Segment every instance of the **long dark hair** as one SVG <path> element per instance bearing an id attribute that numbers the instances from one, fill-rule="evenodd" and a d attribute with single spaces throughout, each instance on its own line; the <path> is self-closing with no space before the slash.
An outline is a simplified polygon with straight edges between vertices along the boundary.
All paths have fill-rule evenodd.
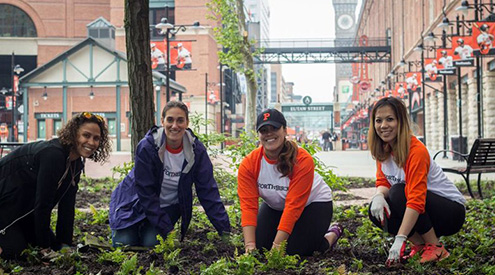
<path id="1" fill-rule="evenodd" d="M 282 150 L 279 155 L 278 158 L 277 169 L 282 175 L 282 177 L 289 176 L 292 174 L 294 165 L 295 165 L 298 151 L 298 146 L 296 142 L 289 140 L 285 139 L 284 142 Z"/>
<path id="2" fill-rule="evenodd" d="M 370 152 L 373 158 L 379 161 L 385 161 L 393 152 L 394 160 L 399 167 L 403 167 L 407 159 L 409 153 L 411 136 L 412 134 L 410 127 L 409 118 L 407 114 L 407 109 L 404 103 L 399 99 L 392 97 L 385 97 L 376 102 L 373 108 L 370 119 L 370 123 L 368 137 Z M 398 122 L 398 130 L 395 144 L 391 146 L 383 141 L 378 135 L 375 128 L 375 119 L 377 110 L 388 105 L 393 110 Z"/>
<path id="3" fill-rule="evenodd" d="M 88 112 L 84 112 L 76 115 L 68 121 L 68 123 L 57 132 L 58 137 L 62 145 L 69 148 L 73 150 L 75 147 L 78 131 L 81 125 L 85 123 L 95 123 L 99 126 L 100 130 L 100 139 L 98 149 L 88 158 L 94 161 L 104 163 L 108 159 L 111 149 L 111 144 L 108 135 L 108 129 L 104 120 L 101 116 L 97 115 Z"/>

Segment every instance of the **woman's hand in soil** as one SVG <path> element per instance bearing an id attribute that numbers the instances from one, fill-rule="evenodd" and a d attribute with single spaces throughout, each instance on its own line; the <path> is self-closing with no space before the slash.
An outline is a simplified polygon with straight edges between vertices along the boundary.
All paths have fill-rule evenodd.
<path id="1" fill-rule="evenodd" d="M 249 243 L 245 243 L 245 253 L 250 253 L 254 251 L 255 249 L 256 251 L 256 246 L 255 242 L 247 242 Z"/>
<path id="2" fill-rule="evenodd" d="M 408 236 L 402 235 L 396 235 L 394 242 L 390 250 L 389 249 L 389 254 L 388 258 L 386 262 L 386 265 L 390 267 L 390 266 L 394 264 L 399 263 L 404 254 L 407 237 Z"/>

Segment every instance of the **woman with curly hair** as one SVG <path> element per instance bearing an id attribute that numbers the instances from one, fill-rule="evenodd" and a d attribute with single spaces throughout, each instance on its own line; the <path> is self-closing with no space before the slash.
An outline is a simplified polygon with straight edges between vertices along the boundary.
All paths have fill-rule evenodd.
<path id="1" fill-rule="evenodd" d="M 102 117 L 85 111 L 73 117 L 58 133 L 59 137 L 48 141 L 39 141 L 26 144 L 16 149 L 0 160 L 0 257 L 6 259 L 16 258 L 30 245 L 42 248 L 42 254 L 47 255 L 52 251 L 72 244 L 76 192 L 86 158 L 102 163 L 107 160 L 111 147 L 108 137 L 108 129 Z M 56 234 L 51 230 L 50 221 L 52 209 L 58 204 L 58 211 L 56 229 Z"/>
<path id="2" fill-rule="evenodd" d="M 313 158 L 309 153 L 292 141 L 287 140 L 287 123 L 282 113 L 275 109 L 267 109 L 258 116 L 256 128 L 259 135 L 260 146 L 243 159 L 238 171 L 238 192 L 241 210 L 241 222 L 243 229 L 246 253 L 256 249 L 278 249 L 283 241 L 287 241 L 286 249 L 288 254 L 298 254 L 302 256 L 308 256 L 317 251 L 323 252 L 331 250 L 342 234 L 342 227 L 338 224 L 330 225 L 333 212 L 332 191 L 315 170 Z M 264 200 L 259 207 L 260 196 Z"/>

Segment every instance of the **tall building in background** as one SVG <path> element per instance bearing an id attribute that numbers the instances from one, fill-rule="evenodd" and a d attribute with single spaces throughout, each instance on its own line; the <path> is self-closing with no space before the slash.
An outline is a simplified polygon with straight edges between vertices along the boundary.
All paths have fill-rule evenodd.
<path id="1" fill-rule="evenodd" d="M 259 41 L 261 47 L 267 47 L 266 43 L 269 38 L 269 24 L 270 12 L 268 2 L 268 0 L 245 0 L 244 3 L 247 16 L 246 16 L 249 34 L 249 38 Z M 270 82 L 271 78 L 270 69 L 270 65 L 260 64 L 255 65 L 255 69 L 257 77 L 257 84 L 258 86 L 257 91 L 256 104 L 257 114 L 268 107 L 268 102 L 272 100 L 269 97 L 269 89 L 271 86 Z"/>
<path id="2" fill-rule="evenodd" d="M 56 135 L 56 130 L 75 113 L 82 110 L 97 113 L 103 116 L 109 125 L 111 136 L 122 140 L 122 150 L 128 150 L 130 142 L 130 106 L 126 71 L 119 67 L 119 75 L 109 69 L 127 63 L 124 22 L 124 1 L 106 0 L 42 0 L 0 0 L 0 90 L 5 91 L 0 93 L 0 123 L 18 126 L 18 136 L 30 140 L 49 139 Z M 244 117 L 235 116 L 236 125 L 231 124 L 231 120 L 241 99 L 237 77 L 228 70 L 220 72 L 217 52 L 219 47 L 214 38 L 213 29 L 219 23 L 208 18 L 207 0 L 149 0 L 149 23 L 152 43 L 163 43 L 165 38 L 154 26 L 163 18 L 167 18 L 169 23 L 189 26 L 198 20 L 203 28 L 180 31 L 171 38 L 170 57 L 177 59 L 179 48 L 178 43 L 189 43 L 193 70 L 171 70 L 171 98 L 175 99 L 177 94 L 183 93 L 182 99 L 190 108 L 191 112 L 197 112 L 214 121 L 214 126 L 200 130 L 236 132 L 235 126 L 242 130 Z M 154 73 L 157 124 L 160 112 L 165 104 L 165 74 Z M 13 112 L 9 104 L 12 84 L 12 60 L 25 70 L 21 75 L 16 107 Z M 221 88 L 223 96 L 220 104 L 220 98 L 207 102 L 211 94 L 218 96 Z M 17 111 L 26 107 L 26 112 Z M 27 99 L 23 101 L 23 95 L 27 95 Z M 175 64 L 176 60 L 171 60 L 171 64 Z"/>
<path id="3" fill-rule="evenodd" d="M 350 40 L 355 38 L 357 24 L 356 23 L 356 8 L 359 0 L 333 0 L 333 3 L 335 15 L 335 25 L 336 47 L 340 44 L 343 46 L 347 46 Z M 339 130 L 340 123 L 341 111 L 345 111 L 346 107 L 352 96 L 353 89 L 353 85 L 350 81 L 352 74 L 352 64 L 336 64 L 336 88 L 334 92 L 334 113 L 335 127 Z"/>

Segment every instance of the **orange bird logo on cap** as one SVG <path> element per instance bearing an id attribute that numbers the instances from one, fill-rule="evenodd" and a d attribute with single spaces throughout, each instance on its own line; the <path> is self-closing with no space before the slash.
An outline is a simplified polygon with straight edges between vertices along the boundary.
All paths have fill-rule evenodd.
<path id="1" fill-rule="evenodd" d="M 266 121 L 270 116 L 270 114 L 269 113 L 265 113 L 264 116 L 263 122 L 264 121 Z"/>

